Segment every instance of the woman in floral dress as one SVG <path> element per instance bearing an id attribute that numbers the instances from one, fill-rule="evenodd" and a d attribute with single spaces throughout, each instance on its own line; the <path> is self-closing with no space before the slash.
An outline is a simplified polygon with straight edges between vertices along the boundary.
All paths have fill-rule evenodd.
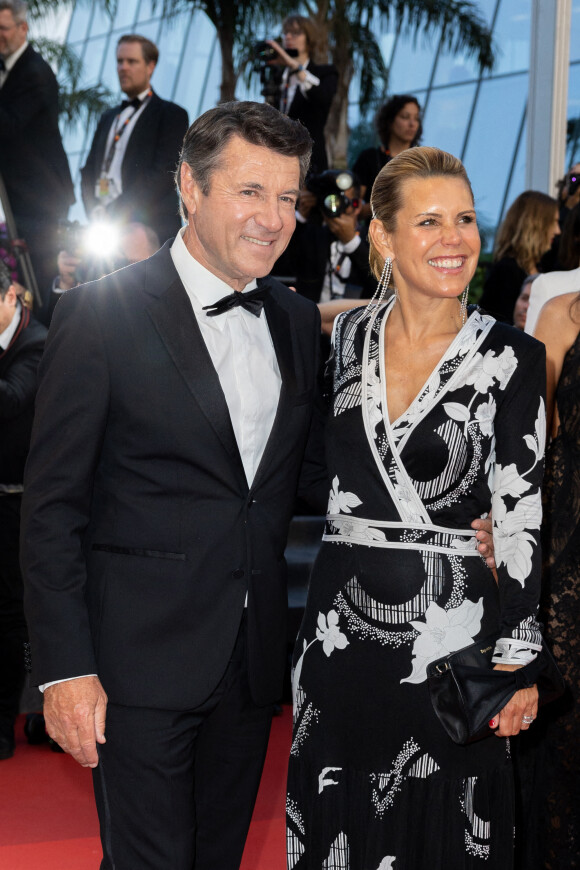
<path id="1" fill-rule="evenodd" d="M 509 870 L 513 857 L 513 790 L 509 737 L 528 727 L 537 713 L 537 689 L 522 689 L 495 717 L 496 735 L 466 747 L 452 743 L 432 710 L 426 679 L 426 664 L 494 632 L 497 636 L 493 660 L 497 669 L 512 670 L 530 661 L 542 645 L 538 621 L 540 496 L 544 443 L 544 348 L 539 342 L 474 310 L 469 317 L 459 299 L 476 269 L 480 247 L 471 189 L 461 162 L 438 149 L 418 147 L 398 155 L 380 172 L 372 192 L 371 266 L 385 288 L 392 277 L 397 292 L 389 302 L 347 312 L 337 320 L 333 338 L 331 405 L 328 418 L 327 457 L 332 482 L 323 543 L 313 574 L 294 661 L 294 729 L 289 771 L 287 805 L 289 870 Z M 492 504 L 498 584 L 480 556 L 470 518 L 487 514 Z"/>

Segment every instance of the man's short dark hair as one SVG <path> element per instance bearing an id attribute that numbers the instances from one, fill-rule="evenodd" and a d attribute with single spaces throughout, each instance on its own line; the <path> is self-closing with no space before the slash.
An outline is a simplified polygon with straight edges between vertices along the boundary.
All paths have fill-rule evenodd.
<path id="1" fill-rule="evenodd" d="M 149 39 L 139 34 L 124 34 L 119 39 L 117 43 L 117 48 L 124 43 L 139 43 L 141 46 L 143 57 L 147 65 L 152 62 L 157 65 L 159 57 L 159 51 L 156 45 Z"/>
<path id="2" fill-rule="evenodd" d="M 201 115 L 190 127 L 185 136 L 176 174 L 177 187 L 181 194 L 180 168 L 184 162 L 191 168 L 192 174 L 204 195 L 209 195 L 211 175 L 219 166 L 223 150 L 233 136 L 238 136 L 253 145 L 265 147 L 283 156 L 298 157 L 300 166 L 300 186 L 302 187 L 309 164 L 312 148 L 312 140 L 305 126 L 283 114 L 269 104 L 246 101 L 234 101 L 223 103 Z"/>
<path id="3" fill-rule="evenodd" d="M 0 300 L 4 300 L 5 296 L 13 282 L 10 271 L 4 262 L 0 259 Z"/>

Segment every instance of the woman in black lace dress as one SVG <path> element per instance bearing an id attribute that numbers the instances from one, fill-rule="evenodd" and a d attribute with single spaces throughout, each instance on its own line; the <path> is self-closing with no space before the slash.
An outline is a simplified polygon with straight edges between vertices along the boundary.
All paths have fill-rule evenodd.
<path id="1" fill-rule="evenodd" d="M 542 641 L 536 617 L 540 583 L 540 493 L 545 435 L 545 353 L 540 342 L 475 310 L 469 315 L 459 299 L 476 269 L 480 247 L 471 188 L 461 162 L 438 149 L 420 147 L 403 151 L 381 170 L 372 192 L 371 265 L 384 289 L 393 277 L 396 293 L 388 302 L 346 312 L 337 319 L 333 337 L 332 397 L 327 426 L 327 459 L 331 483 L 323 543 L 314 567 L 294 661 L 294 728 L 288 779 L 288 869 L 298 870 L 510 870 L 513 863 L 513 784 L 509 737 L 531 726 L 538 705 L 536 688 L 521 690 L 495 717 L 497 735 L 465 747 L 452 743 L 433 712 L 426 681 L 426 664 L 492 633 L 497 637 L 493 660 L 498 669 L 512 670 L 532 660 Z M 499 586 L 478 552 L 471 517 L 487 513 L 493 505 L 494 540 Z"/>
<path id="2" fill-rule="evenodd" d="M 542 711 L 537 727 L 518 748 L 518 768 L 522 781 L 524 829 L 519 848 L 521 870 L 567 870 L 580 867 L 580 408 L 580 294 L 567 293 L 551 300 L 542 308 L 534 335 L 546 344 L 547 362 L 547 423 L 553 437 L 546 454 L 546 471 L 543 489 L 544 517 L 542 528 L 543 568 L 542 612 L 546 635 L 567 683 L 566 697 Z"/>

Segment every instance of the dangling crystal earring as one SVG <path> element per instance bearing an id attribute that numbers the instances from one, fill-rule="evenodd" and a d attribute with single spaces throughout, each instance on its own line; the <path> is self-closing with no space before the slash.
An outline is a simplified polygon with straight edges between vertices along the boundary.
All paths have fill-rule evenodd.
<path id="1" fill-rule="evenodd" d="M 460 311 L 461 321 L 461 325 L 464 326 L 466 322 L 467 318 L 467 305 L 468 299 L 469 285 L 467 285 L 461 297 Z"/>
<path id="2" fill-rule="evenodd" d="M 381 304 L 388 289 L 392 274 L 392 259 L 387 257 L 385 260 L 383 269 L 376 290 L 367 307 L 367 310 L 370 310 L 371 306 L 377 307 Z"/>

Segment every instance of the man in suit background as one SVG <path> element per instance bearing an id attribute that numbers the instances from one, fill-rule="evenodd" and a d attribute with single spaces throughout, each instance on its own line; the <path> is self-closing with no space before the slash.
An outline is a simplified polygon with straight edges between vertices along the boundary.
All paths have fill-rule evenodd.
<path id="1" fill-rule="evenodd" d="M 58 85 L 52 69 L 27 42 L 26 4 L 20 0 L 0 0 L 0 169 L 19 234 L 27 243 L 38 286 L 41 291 L 49 287 L 54 275 L 58 245 L 57 233 L 59 220 L 66 218 L 69 206 L 74 202 L 73 184 L 58 125 Z M 47 305 L 37 311 L 39 318 L 45 317 Z"/>
<path id="2" fill-rule="evenodd" d="M 306 128 L 265 104 L 234 102 L 206 112 L 188 129 L 177 174 L 187 227 L 149 259 L 65 294 L 56 308 L 41 369 L 33 442 L 27 468 L 23 517 L 23 557 L 34 683 L 44 687 L 47 730 L 79 763 L 92 767 L 104 854 L 101 870 L 234 870 L 239 867 L 266 750 L 273 703 L 280 697 L 286 652 L 287 595 L 284 550 L 296 492 L 324 511 L 328 490 L 322 457 L 319 417 L 314 411 L 320 323 L 316 306 L 267 276 L 294 231 L 296 199 L 307 169 L 311 144 Z"/>
<path id="3" fill-rule="evenodd" d="M 29 446 L 37 381 L 37 371 L 47 330 L 31 316 L 30 311 L 21 304 L 9 272 L 4 263 L 0 261 L 0 574 L 0 760 L 10 758 L 14 752 L 14 727 L 25 677 L 25 646 L 27 635 L 24 613 L 22 580 L 19 562 L 20 513 L 24 465 Z"/>
<path id="4" fill-rule="evenodd" d="M 127 99 L 118 106 L 105 112 L 99 121 L 85 166 L 81 171 L 82 198 L 88 217 L 101 213 L 121 223 L 140 222 L 154 229 L 162 243 L 176 234 L 181 225 L 178 214 L 178 203 L 173 178 L 183 138 L 188 126 L 188 117 L 185 109 L 156 95 L 151 88 L 151 78 L 159 58 L 158 48 L 148 39 L 135 33 L 121 36 L 117 45 L 117 69 L 120 86 Z"/>

